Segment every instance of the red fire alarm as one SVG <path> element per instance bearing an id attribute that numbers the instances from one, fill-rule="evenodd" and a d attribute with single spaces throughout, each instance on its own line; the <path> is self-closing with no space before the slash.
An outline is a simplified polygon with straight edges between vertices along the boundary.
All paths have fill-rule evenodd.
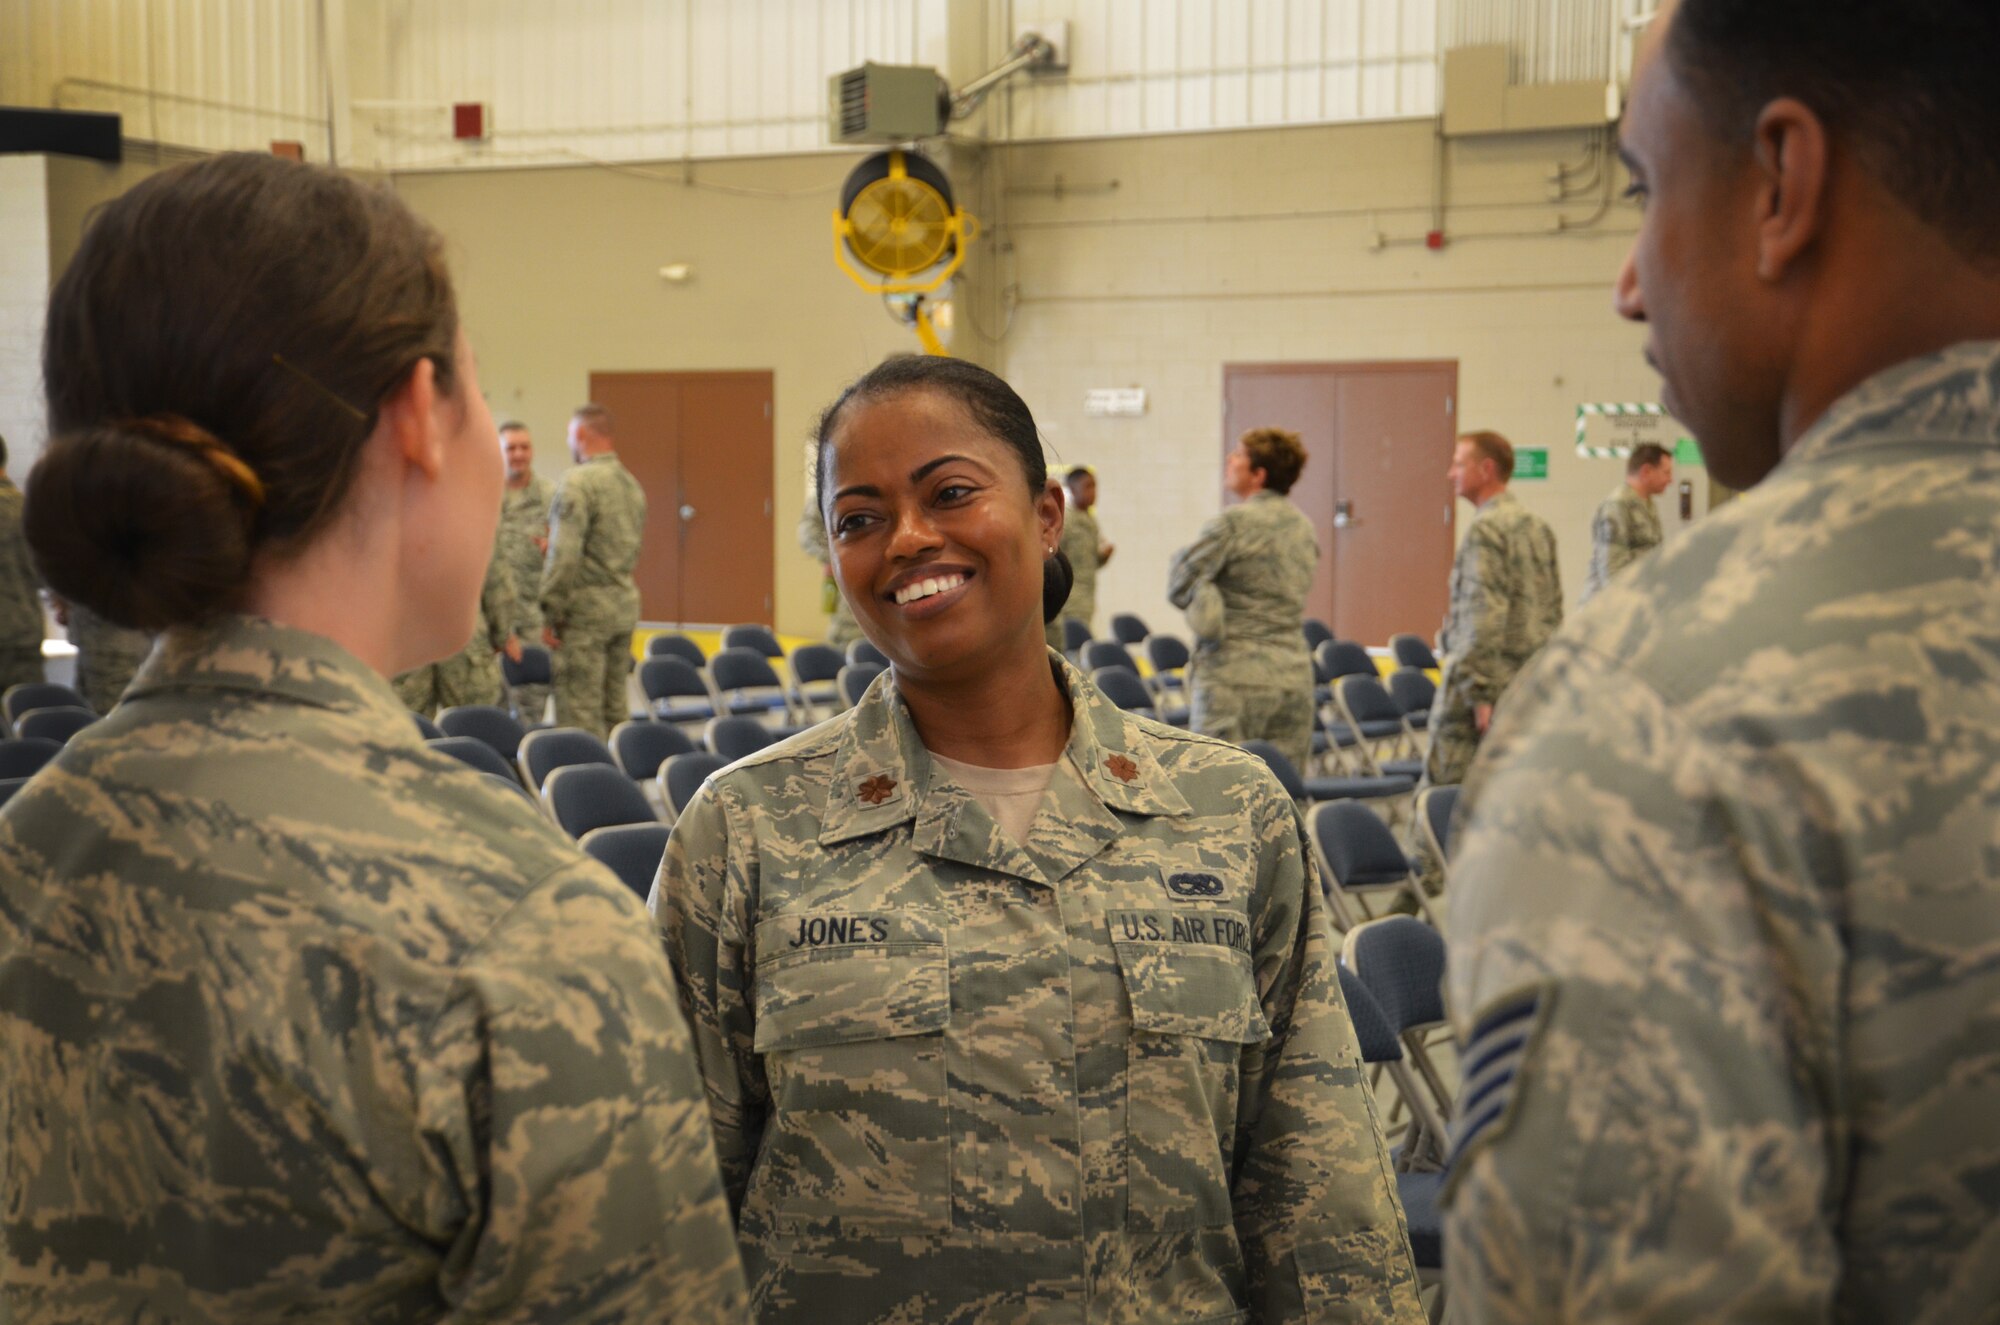
<path id="1" fill-rule="evenodd" d="M 1428 232 L 1425 239 L 1426 246 L 1433 251 L 1442 250 L 1446 245 L 1446 234 L 1441 230 L 1434 229 Z"/>
<path id="2" fill-rule="evenodd" d="M 483 140 L 487 138 L 486 123 L 486 107 L 484 103 L 454 103 L 453 108 L 453 137 L 458 140 Z"/>
<path id="3" fill-rule="evenodd" d="M 303 143 L 295 140 L 273 140 L 270 145 L 271 152 L 274 156 L 295 161 L 304 161 L 305 155 Z"/>

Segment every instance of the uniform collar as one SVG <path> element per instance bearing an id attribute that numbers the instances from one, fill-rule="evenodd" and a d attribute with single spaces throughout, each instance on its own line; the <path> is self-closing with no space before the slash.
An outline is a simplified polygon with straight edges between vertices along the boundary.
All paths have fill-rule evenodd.
<path id="1" fill-rule="evenodd" d="M 207 626 L 169 628 L 139 670 L 126 698 L 133 700 L 164 692 L 215 691 L 276 698 L 363 718 L 378 730 L 379 738 L 393 744 L 416 744 L 420 736 L 409 713 L 384 678 L 327 637 L 256 617 L 230 616 Z"/>
<path id="2" fill-rule="evenodd" d="M 1153 756 L 1150 740 L 1131 717 L 1104 698 L 1086 678 L 1051 649 L 1050 662 L 1071 700 L 1074 721 L 1064 756 L 1078 776 L 1059 771 L 1028 843 L 1019 845 L 1001 834 L 977 802 L 940 772 L 921 741 L 890 673 L 877 679 L 852 714 L 837 743 L 819 844 L 830 845 L 913 823 L 913 845 L 922 853 L 1054 884 L 1125 831 L 1118 812 L 1152 816 L 1188 815 L 1190 807 Z"/>
<path id="3" fill-rule="evenodd" d="M 1482 515 L 1486 514 L 1518 500 L 1512 492 L 1511 487 L 1503 487 L 1500 491 L 1476 508 L 1476 513 Z"/>
<path id="4" fill-rule="evenodd" d="M 1785 457 L 1785 463 L 1802 463 L 1855 446 L 1916 442 L 2000 443 L 2000 342 L 1965 342 L 1893 367 L 1873 376 L 1836 401 Z"/>

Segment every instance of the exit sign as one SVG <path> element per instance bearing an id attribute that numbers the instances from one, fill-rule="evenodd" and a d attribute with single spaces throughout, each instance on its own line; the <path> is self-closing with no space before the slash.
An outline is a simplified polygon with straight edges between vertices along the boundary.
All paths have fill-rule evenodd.
<path id="1" fill-rule="evenodd" d="M 1515 449 L 1515 463 L 1513 478 L 1517 480 L 1546 480 L 1548 476 L 1548 449 L 1541 447 L 1521 447 Z"/>

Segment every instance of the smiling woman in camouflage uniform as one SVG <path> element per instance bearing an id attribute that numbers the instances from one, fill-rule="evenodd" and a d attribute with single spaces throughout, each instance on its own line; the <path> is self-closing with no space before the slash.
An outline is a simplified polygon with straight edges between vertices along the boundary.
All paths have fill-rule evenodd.
<path id="1" fill-rule="evenodd" d="M 729 1319 L 741 1307 L 742 1281 L 671 977 L 635 898 L 509 792 L 426 748 L 383 677 L 455 651 L 469 636 L 501 502 L 498 460 L 436 237 L 388 192 L 267 156 L 225 155 L 151 177 L 102 211 L 51 297 L 45 361 L 51 443 L 28 486 L 26 536 L 52 590 L 120 625 L 165 633 L 114 713 L 78 737 L 0 815 L 0 1319 L 21 1323 L 89 1321 L 595 1322 Z"/>
<path id="2" fill-rule="evenodd" d="M 842 590 L 893 666 L 849 713 L 737 764 L 704 787 L 678 822 L 652 898 L 684 988 L 758 1317 L 767 1321 L 1135 1322 L 1422 1319 L 1394 1183 L 1337 983 L 1334 949 L 1293 806 L 1262 764 L 1230 746 L 1122 713 L 1045 645 L 1042 629 L 1067 590 L 1056 548 L 1064 516 L 1025 404 L 999 378 L 959 361 L 914 358 L 887 362 L 848 390 L 821 422 L 818 484 Z"/>

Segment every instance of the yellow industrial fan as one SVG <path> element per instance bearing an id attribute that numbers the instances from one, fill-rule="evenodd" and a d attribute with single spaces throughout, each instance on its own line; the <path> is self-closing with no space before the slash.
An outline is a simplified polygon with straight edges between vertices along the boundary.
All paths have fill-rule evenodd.
<path id="1" fill-rule="evenodd" d="M 956 205 L 948 179 L 937 165 L 917 152 L 899 148 L 876 153 L 859 164 L 846 179 L 833 220 L 835 259 L 843 271 L 863 290 L 883 296 L 894 314 L 914 328 L 927 354 L 947 355 L 925 301 L 956 275 L 979 232 L 978 221 Z"/>

